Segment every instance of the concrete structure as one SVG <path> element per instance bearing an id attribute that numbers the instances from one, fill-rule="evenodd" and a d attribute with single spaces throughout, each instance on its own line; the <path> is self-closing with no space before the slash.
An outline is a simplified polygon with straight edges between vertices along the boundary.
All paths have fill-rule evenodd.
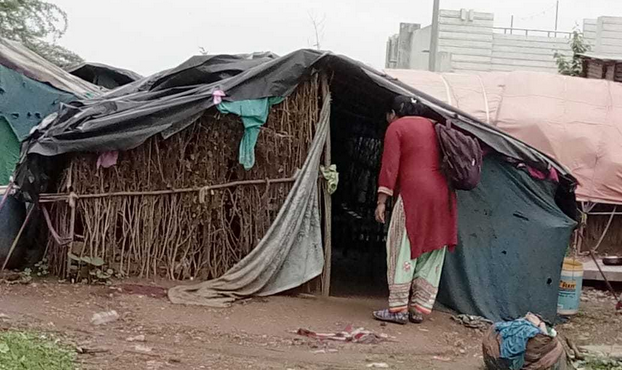
<path id="1" fill-rule="evenodd" d="M 603 79 L 618 82 L 622 82 L 622 56 L 619 55 L 615 56 L 602 55 L 593 53 L 585 53 L 582 55 L 583 67 L 583 77 L 594 79 Z"/>
<path id="2" fill-rule="evenodd" d="M 604 279 L 598 268 L 592 259 L 586 257 L 581 260 L 583 264 L 584 275 L 583 276 L 584 280 L 593 281 L 604 281 Z M 622 282 L 622 266 L 609 266 L 605 265 L 599 257 L 598 262 L 603 272 L 609 281 L 614 282 Z"/>
<path id="3" fill-rule="evenodd" d="M 589 41 L 592 46 L 592 51 L 597 54 L 612 56 L 615 55 L 622 56 L 622 17 L 599 17 L 597 20 L 589 19 L 584 20 L 584 38 Z"/>
<path id="4" fill-rule="evenodd" d="M 436 71 L 443 72 L 506 71 L 522 70 L 548 72 L 557 72 L 554 54 L 570 55 L 570 32 L 494 27 L 494 14 L 463 9 L 458 11 L 454 10 L 441 10 L 439 20 L 438 49 Z M 387 44 L 386 68 L 411 69 L 428 70 L 429 50 L 431 36 L 431 27 L 422 27 L 418 24 L 401 23 L 400 33 L 390 38 Z M 596 20 L 585 20 L 584 25 L 585 38 L 592 46 L 593 51 L 602 54 L 622 54 L 622 18 L 610 17 L 601 17 Z"/>
<path id="5" fill-rule="evenodd" d="M 622 18 L 618 17 L 601 17 L 595 20 L 593 19 L 585 19 L 583 25 L 584 38 L 591 46 L 591 50 L 583 55 L 583 67 L 584 77 L 595 79 L 604 79 L 618 82 L 622 82 Z"/>

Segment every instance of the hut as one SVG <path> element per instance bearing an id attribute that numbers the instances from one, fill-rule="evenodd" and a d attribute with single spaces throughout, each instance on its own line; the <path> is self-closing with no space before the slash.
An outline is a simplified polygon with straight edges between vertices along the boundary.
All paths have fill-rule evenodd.
<path id="1" fill-rule="evenodd" d="M 560 164 L 523 143 L 438 100 L 349 58 L 303 49 L 281 58 L 247 58 L 232 56 L 200 56 L 145 82 L 98 100 L 86 101 L 74 109 L 61 111 L 57 119 L 33 133 L 26 144 L 16 174 L 21 198 L 39 204 L 48 215 L 49 240 L 47 246 L 51 269 L 59 275 L 74 275 L 82 265 L 97 261 L 122 276 L 164 276 L 174 280 L 192 278 L 206 281 L 169 290 L 169 298 L 176 303 L 223 306 L 240 297 L 273 295 L 306 284 L 327 294 L 340 288 L 338 279 L 345 276 L 345 286 L 365 276 L 363 264 L 354 275 L 339 259 L 349 244 L 366 251 L 383 250 L 384 231 L 372 218 L 385 123 L 384 114 L 388 101 L 398 93 L 415 97 L 432 109 L 441 121 L 447 119 L 479 139 L 488 149 L 482 184 L 476 190 L 459 194 L 460 251 L 448 257 L 449 265 L 444 303 L 460 311 L 495 318 L 519 317 L 529 310 L 553 318 L 557 307 L 557 290 L 562 260 L 575 224 L 574 179 Z M 557 178 L 554 182 L 530 175 L 529 168 Z M 452 300 L 459 289 L 461 301 Z M 368 254 L 366 262 L 379 259 Z"/>

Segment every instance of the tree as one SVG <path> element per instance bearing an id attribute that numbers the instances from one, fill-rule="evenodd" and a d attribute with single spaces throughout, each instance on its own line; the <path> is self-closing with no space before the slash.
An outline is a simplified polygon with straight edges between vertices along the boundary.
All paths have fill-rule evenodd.
<path id="1" fill-rule="evenodd" d="M 68 25 L 68 16 L 59 6 L 40 0 L 0 0 L 0 37 L 17 41 L 49 61 L 61 67 L 83 62 L 81 57 L 56 43 L 66 32 Z"/>
<path id="2" fill-rule="evenodd" d="M 585 41 L 583 33 L 576 28 L 572 33 L 569 44 L 571 45 L 572 56 L 570 60 L 565 56 L 557 52 L 554 55 L 558 68 L 559 73 L 563 75 L 574 76 L 582 76 L 583 70 L 583 64 L 581 56 L 584 53 L 590 50 L 590 46 Z"/>
<path id="3" fill-rule="evenodd" d="M 324 23 L 327 15 L 323 15 L 321 19 L 317 17 L 314 13 L 310 12 L 308 14 L 314 30 L 314 34 L 315 42 L 313 45 L 317 50 L 321 50 L 321 42 L 324 36 Z"/>

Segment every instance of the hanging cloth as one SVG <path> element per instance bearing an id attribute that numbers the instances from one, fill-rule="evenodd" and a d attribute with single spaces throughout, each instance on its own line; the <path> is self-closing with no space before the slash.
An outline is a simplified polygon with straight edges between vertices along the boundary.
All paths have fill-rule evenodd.
<path id="1" fill-rule="evenodd" d="M 274 105 L 281 103 L 285 98 L 280 97 L 272 97 L 259 99 L 230 102 L 224 101 L 217 105 L 218 110 L 222 113 L 227 114 L 235 114 L 241 117 L 245 129 L 244 134 L 240 143 L 239 156 L 239 163 L 243 165 L 245 170 L 249 170 L 254 166 L 255 160 L 255 154 L 254 150 L 261 127 L 267 121 L 270 108 Z"/>
<path id="2" fill-rule="evenodd" d="M 337 168 L 335 164 L 331 164 L 328 168 L 322 165 L 320 167 L 320 171 L 323 177 L 327 182 L 327 191 L 330 196 L 335 193 L 337 189 L 339 181 L 339 173 L 337 172 Z"/>

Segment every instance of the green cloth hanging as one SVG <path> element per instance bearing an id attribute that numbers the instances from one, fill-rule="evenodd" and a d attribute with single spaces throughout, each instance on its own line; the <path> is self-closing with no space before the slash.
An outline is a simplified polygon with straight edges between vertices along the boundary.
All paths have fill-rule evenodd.
<path id="1" fill-rule="evenodd" d="M 228 102 L 224 101 L 217 105 L 218 110 L 222 113 L 227 114 L 235 114 L 241 117 L 245 129 L 244 134 L 240 143 L 239 154 L 239 163 L 243 165 L 245 170 L 249 170 L 254 166 L 255 160 L 255 154 L 254 150 L 261 127 L 267 121 L 270 108 L 274 105 L 281 103 L 284 99 L 283 97 L 272 97 L 259 99 Z"/>

